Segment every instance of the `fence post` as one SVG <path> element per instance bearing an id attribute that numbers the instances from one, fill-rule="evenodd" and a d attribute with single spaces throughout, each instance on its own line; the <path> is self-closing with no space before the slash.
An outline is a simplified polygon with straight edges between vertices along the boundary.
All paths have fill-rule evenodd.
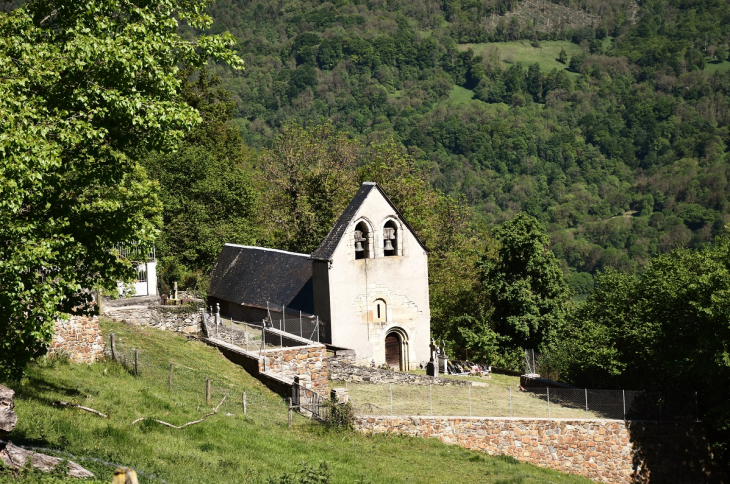
<path id="1" fill-rule="evenodd" d="M 588 396 L 587 389 L 588 388 L 584 389 L 585 393 L 585 408 L 586 420 L 588 417 Z"/>
<path id="2" fill-rule="evenodd" d="M 288 417 L 288 428 L 291 429 L 292 427 L 293 410 L 292 401 L 291 397 L 287 400 L 289 400 Z"/>
<path id="3" fill-rule="evenodd" d="M 168 380 L 168 388 L 169 392 L 172 392 L 172 386 L 173 368 L 173 363 L 171 363 L 170 366 L 170 368 Z"/>
<path id="4" fill-rule="evenodd" d="M 510 413 L 510 417 L 512 417 L 512 396 L 511 385 L 509 388 L 509 403 Z"/>
<path id="5" fill-rule="evenodd" d="M 206 378 L 206 392 L 205 390 L 206 396 L 206 404 L 209 405 L 210 405 L 210 398 L 211 386 L 211 382 L 210 378 Z"/>
<path id="6" fill-rule="evenodd" d="M 231 345 L 234 345 L 233 338 L 233 320 L 231 316 L 230 325 L 230 335 Z"/>
<path id="7" fill-rule="evenodd" d="M 392 387 L 392 383 L 389 384 L 390 396 L 390 402 L 391 414 L 391 418 L 393 415 L 393 400 Z"/>
<path id="8" fill-rule="evenodd" d="M 112 360 L 116 362 L 116 356 L 115 339 L 115 335 L 112 331 L 112 333 L 110 333 L 110 343 Z"/>
<path id="9" fill-rule="evenodd" d="M 303 337 L 303 333 L 302 318 L 302 313 L 300 309 L 299 313 L 299 317 L 300 333 L 300 337 L 304 338 Z"/>
<path id="10" fill-rule="evenodd" d="M 216 325 L 216 329 L 217 333 L 216 334 L 218 339 L 219 339 L 218 330 L 219 325 L 220 327 L 220 304 L 218 303 L 216 303 L 216 312 L 217 310 L 215 317 Z"/>
<path id="11" fill-rule="evenodd" d="M 430 413 L 432 417 L 433 415 L 433 408 L 432 389 L 432 385 L 433 384 L 429 383 L 429 391 L 430 409 Z"/>
<path id="12" fill-rule="evenodd" d="M 317 315 L 316 320 L 316 325 L 317 341 L 319 344 L 320 340 L 320 336 L 319 323 L 319 318 Z"/>
<path id="13" fill-rule="evenodd" d="M 626 407 L 625 394 L 625 390 L 622 390 L 623 408 L 623 418 L 626 422 Z"/>
<path id="14" fill-rule="evenodd" d="M 469 385 L 468 388 L 469 406 L 469 417 L 473 416 L 472 415 L 472 410 L 471 391 L 471 385 Z"/>
<path id="15" fill-rule="evenodd" d="M 243 414 L 246 415 L 247 413 L 247 398 L 245 390 L 242 394 L 242 404 Z"/>
<path id="16" fill-rule="evenodd" d="M 549 387 L 546 387 L 547 395 L 547 408 L 548 418 L 551 418 L 550 409 L 550 400 Z"/>
<path id="17" fill-rule="evenodd" d="M 135 376 L 138 377 L 139 377 L 139 372 L 138 365 L 139 361 L 138 360 L 139 351 L 140 350 L 136 349 L 134 351 L 134 362 Z"/>
<path id="18" fill-rule="evenodd" d="M 282 360 L 283 358 L 283 326 L 285 315 L 285 306 L 282 306 L 282 318 L 280 321 L 279 329 L 280 331 L 280 348 L 282 351 Z"/>

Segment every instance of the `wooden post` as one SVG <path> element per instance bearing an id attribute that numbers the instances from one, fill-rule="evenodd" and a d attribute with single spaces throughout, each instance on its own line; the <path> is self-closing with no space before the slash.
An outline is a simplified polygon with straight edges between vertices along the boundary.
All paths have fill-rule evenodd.
<path id="1" fill-rule="evenodd" d="M 292 428 L 293 410 L 292 401 L 291 397 L 287 400 L 289 401 L 288 418 L 288 428 L 290 429 Z"/>
<path id="2" fill-rule="evenodd" d="M 116 356 L 115 341 L 115 335 L 114 333 L 110 333 L 110 343 L 112 360 L 115 361 L 117 360 Z"/>
<path id="3" fill-rule="evenodd" d="M 169 392 L 172 392 L 172 386 L 173 368 L 173 363 L 171 363 L 170 366 L 170 368 L 168 380 L 168 388 Z"/>
<path id="4" fill-rule="evenodd" d="M 243 414 L 246 415 L 247 413 L 247 398 L 245 390 L 242 394 L 242 402 Z"/>
<path id="5" fill-rule="evenodd" d="M 134 364 L 135 376 L 138 377 L 139 375 L 138 359 L 139 351 L 140 350 L 136 349 L 134 351 Z"/>
<path id="6" fill-rule="evenodd" d="M 206 404 L 209 405 L 210 405 L 211 382 L 210 378 L 206 378 Z"/>

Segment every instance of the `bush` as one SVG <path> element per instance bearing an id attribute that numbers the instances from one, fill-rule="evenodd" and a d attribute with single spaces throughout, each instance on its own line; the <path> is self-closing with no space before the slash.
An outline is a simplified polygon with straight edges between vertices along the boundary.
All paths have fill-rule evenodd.
<path id="1" fill-rule="evenodd" d="M 317 467 L 311 466 L 307 461 L 300 463 L 300 469 L 294 474 L 285 473 L 277 478 L 268 478 L 266 484 L 329 484 L 331 477 L 328 465 L 325 461 L 320 462 Z"/>
<path id="2" fill-rule="evenodd" d="M 354 408 L 351 402 L 343 403 L 338 403 L 335 398 L 331 398 L 327 405 L 329 408 L 328 416 L 325 424 L 328 429 L 335 430 L 351 430 L 354 425 L 354 421 L 355 413 Z"/>

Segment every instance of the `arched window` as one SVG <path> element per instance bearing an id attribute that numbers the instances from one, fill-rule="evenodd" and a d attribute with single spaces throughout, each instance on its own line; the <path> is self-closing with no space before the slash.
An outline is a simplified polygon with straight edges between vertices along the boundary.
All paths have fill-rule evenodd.
<path id="1" fill-rule="evenodd" d="M 387 322 L 387 306 L 386 302 L 382 299 L 378 299 L 374 301 L 373 316 L 373 322 Z"/>
<path id="2" fill-rule="evenodd" d="M 398 231 L 396 223 L 392 220 L 388 220 L 385 224 L 383 228 L 383 238 L 384 256 L 394 256 L 398 255 Z"/>
<path id="3" fill-rule="evenodd" d="M 370 258 L 370 242 L 371 234 L 368 225 L 363 220 L 356 225 L 354 233 L 355 253 L 355 260 Z"/>

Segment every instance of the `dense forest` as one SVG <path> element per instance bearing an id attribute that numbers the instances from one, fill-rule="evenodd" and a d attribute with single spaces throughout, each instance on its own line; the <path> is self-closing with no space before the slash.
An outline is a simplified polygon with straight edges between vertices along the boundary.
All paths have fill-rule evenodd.
<path id="1" fill-rule="evenodd" d="M 575 292 L 589 292 L 594 272 L 610 267 L 633 271 L 645 266 L 651 257 L 678 247 L 700 247 L 721 232 L 728 213 L 727 155 L 730 117 L 730 62 L 726 62 L 730 32 L 730 6 L 722 0 L 618 1 L 397 1 L 273 2 L 221 0 L 211 6 L 215 32 L 229 30 L 240 40 L 237 48 L 247 65 L 240 73 L 214 67 L 235 102 L 233 118 L 249 148 L 273 148 L 276 137 L 289 122 L 311 127 L 324 121 L 366 144 L 392 138 L 412 155 L 433 186 L 473 207 L 478 218 L 490 227 L 525 211 L 547 226 L 552 245 Z M 551 45 L 568 46 L 552 56 Z M 525 50 L 536 53 L 523 62 Z"/>

